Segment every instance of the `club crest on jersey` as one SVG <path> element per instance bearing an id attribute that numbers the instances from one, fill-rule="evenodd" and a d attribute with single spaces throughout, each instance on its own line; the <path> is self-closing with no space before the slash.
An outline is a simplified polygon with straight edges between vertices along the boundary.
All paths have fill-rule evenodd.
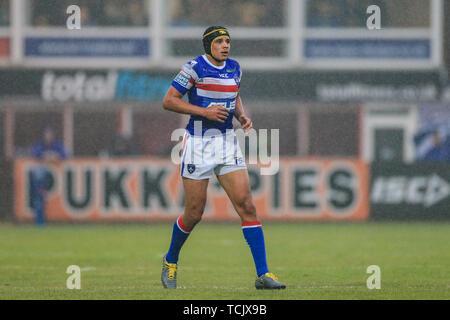
<path id="1" fill-rule="evenodd" d="M 196 168 L 194 164 L 188 164 L 187 167 L 188 172 L 191 174 L 195 171 Z"/>

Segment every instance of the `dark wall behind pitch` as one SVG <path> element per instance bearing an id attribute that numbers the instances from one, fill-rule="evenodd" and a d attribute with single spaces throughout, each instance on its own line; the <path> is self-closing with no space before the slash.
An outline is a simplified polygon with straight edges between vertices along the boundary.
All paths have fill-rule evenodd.
<path id="1" fill-rule="evenodd" d="M 0 221 L 11 221 L 13 216 L 13 163 L 10 161 L 0 160 L 0 182 L 1 180 L 0 187 Z"/>
<path id="2" fill-rule="evenodd" d="M 444 52 L 444 62 L 447 69 L 447 71 L 450 67 L 450 1 L 446 0 L 445 2 L 444 0 L 444 13 L 443 34 L 444 40 L 443 38 L 444 46 L 443 44 Z"/>

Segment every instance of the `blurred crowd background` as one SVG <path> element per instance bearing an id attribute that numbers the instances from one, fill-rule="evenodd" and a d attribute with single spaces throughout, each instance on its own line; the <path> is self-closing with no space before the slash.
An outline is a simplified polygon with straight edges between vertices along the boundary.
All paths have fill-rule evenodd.
<path id="1" fill-rule="evenodd" d="M 266 215 L 262 218 L 339 220 L 448 218 L 450 199 L 450 76 L 450 0 L 66 0 L 0 0 L 0 180 L 0 220 L 34 221 L 42 225 L 47 218 L 52 221 L 109 221 L 169 219 L 179 215 L 181 209 L 176 168 L 170 161 L 171 152 L 181 138 L 170 141 L 173 130 L 185 127 L 188 116 L 162 110 L 162 99 L 182 65 L 203 53 L 201 35 L 209 25 L 228 26 L 231 36 L 231 56 L 241 64 L 243 75 L 240 89 L 246 111 L 258 132 L 268 130 L 270 140 L 272 130 L 279 130 L 279 151 L 282 173 L 265 180 L 249 167 L 252 189 Z M 69 5 L 79 5 L 81 29 L 67 27 Z M 380 29 L 369 30 L 367 20 L 375 12 L 366 12 L 372 4 L 380 9 Z M 220 204 L 209 217 L 223 219 L 226 202 Z M 270 143 L 267 150 L 259 149 L 259 155 L 271 154 L 276 146 Z M 248 143 L 243 151 L 248 155 Z"/>
<path id="2" fill-rule="evenodd" d="M 10 38 L 15 36 L 13 5 L 11 0 L 0 0 L 0 72 L 3 82 L 3 100 L 0 104 L 0 157 L 19 157 L 29 155 L 33 142 L 46 126 L 51 125 L 59 137 L 65 141 L 72 156 L 94 156 L 114 154 L 167 156 L 171 148 L 165 140 L 149 138 L 154 136 L 167 137 L 172 130 L 183 125 L 185 117 L 165 112 L 160 109 L 160 100 L 177 69 L 187 60 L 202 53 L 199 30 L 219 22 L 235 30 L 232 53 L 237 59 L 244 57 L 243 98 L 258 128 L 281 128 L 280 151 L 282 155 L 355 157 L 376 158 L 372 151 L 364 153 L 364 119 L 371 116 L 369 105 L 403 115 L 399 121 L 399 141 L 393 142 L 386 138 L 397 136 L 389 134 L 380 136 L 386 150 L 379 158 L 411 160 L 419 159 L 419 148 L 424 130 L 433 131 L 428 123 L 439 122 L 438 130 L 441 140 L 446 141 L 449 115 L 445 113 L 447 106 L 440 98 L 446 88 L 446 74 L 449 64 L 448 25 L 448 3 L 440 1 L 442 18 L 438 40 L 433 38 L 435 14 L 431 0 L 377 0 L 305 0 L 300 7 L 295 1 L 255 0 L 170 0 L 166 1 L 146 0 L 19 0 L 22 5 L 21 22 L 26 28 L 18 37 L 25 38 L 24 47 L 17 49 Z M 346 70 L 346 66 L 335 68 L 320 67 L 320 59 L 308 65 L 308 51 L 292 54 L 293 44 L 289 34 L 299 24 L 299 35 L 319 34 L 319 38 L 347 33 L 357 35 L 366 32 L 367 7 L 375 3 L 381 8 L 383 29 L 392 32 L 392 41 L 398 40 L 397 35 L 419 41 L 429 37 L 433 47 L 430 51 L 440 50 L 438 61 L 431 62 L 428 68 L 409 66 L 406 71 L 423 82 L 434 81 L 440 85 L 437 99 L 407 99 L 392 97 L 388 99 L 325 99 L 316 96 L 320 88 L 304 86 L 311 74 L 319 82 Z M 51 48 L 52 44 L 33 45 L 34 39 L 26 33 L 38 38 L 50 34 L 55 37 L 66 37 L 67 7 L 72 4 L 80 5 L 82 29 L 92 30 L 91 35 L 100 36 L 105 32 L 116 33 L 121 39 L 135 35 L 151 38 L 148 50 L 151 62 L 130 59 L 136 83 L 160 86 L 150 99 L 118 98 L 78 101 L 74 99 L 45 99 L 43 74 L 48 71 L 64 76 L 62 70 L 67 70 L 68 75 L 74 77 L 77 71 L 84 73 L 86 78 L 103 79 L 106 84 L 108 71 L 127 69 L 127 58 L 107 59 L 89 56 L 45 57 L 34 56 L 34 49 Z M 399 87 L 394 75 L 399 70 L 394 59 L 379 69 L 371 66 L 378 57 L 363 57 L 357 61 L 360 68 L 350 68 L 358 78 L 383 79 L 383 75 L 371 76 L 371 72 L 387 72 L 385 78 Z M 430 104 L 438 104 L 442 110 L 437 119 L 422 123 L 421 109 Z M 271 89 L 270 97 L 259 94 L 272 84 L 266 77 L 272 77 L 277 86 L 296 93 L 291 95 Z M 415 154 L 398 154 L 397 147 L 409 143 Z M 153 39 L 155 30 L 162 33 L 159 42 Z M 33 89 L 40 99 L 31 98 Z M 316 91 L 312 98 L 307 89 Z M 303 9 L 293 14 L 291 8 Z M 291 67 L 286 62 L 297 60 Z M 42 79 L 28 83 L 34 77 Z M 414 133 L 408 131 L 412 126 Z"/>
<path id="3" fill-rule="evenodd" d="M 256 27 L 277 27 L 285 25 L 287 12 L 285 4 L 286 0 L 279 1 L 269 0 L 248 0 L 244 1 L 234 0 L 225 1 L 207 0 L 168 0 L 165 19 L 173 26 L 198 26 L 211 25 L 217 22 L 218 16 L 223 24 L 229 26 Z M 149 2 L 145 0 L 131 0 L 126 2 L 118 0 L 80 0 L 76 1 L 66 0 L 27 0 L 28 24 L 34 26 L 65 26 L 67 7 L 76 3 L 82 10 L 82 21 L 84 26 L 147 26 L 150 21 L 150 9 Z M 367 7 L 376 2 L 368 0 L 323 0 L 313 1 L 306 1 L 306 11 L 307 25 L 311 27 L 359 27 L 365 24 L 365 18 L 364 13 Z M 399 0 L 395 1 L 379 0 L 375 3 L 380 7 L 383 13 L 383 24 L 387 27 L 423 27 L 429 25 L 430 21 L 429 10 L 429 1 L 411 0 Z M 0 0 L 0 25 L 9 25 L 9 0 Z"/>

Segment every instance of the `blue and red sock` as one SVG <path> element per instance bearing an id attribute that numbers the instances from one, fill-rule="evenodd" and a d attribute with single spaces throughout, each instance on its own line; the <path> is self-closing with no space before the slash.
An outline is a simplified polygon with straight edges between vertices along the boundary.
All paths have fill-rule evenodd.
<path id="1" fill-rule="evenodd" d="M 191 230 L 188 229 L 182 224 L 181 215 L 174 224 L 173 229 L 171 242 L 168 253 L 166 255 L 166 261 L 169 263 L 178 263 L 179 253 L 181 248 L 189 235 Z"/>
<path id="2" fill-rule="evenodd" d="M 266 253 L 262 225 L 260 221 L 256 221 L 252 222 L 242 222 L 242 230 L 245 238 L 251 250 L 255 265 L 258 277 L 268 272 L 268 269 L 266 259 Z"/>
<path id="3" fill-rule="evenodd" d="M 246 222 L 242 223 L 242 228 L 244 236 L 251 250 L 255 265 L 256 270 L 258 277 L 268 272 L 268 268 L 267 266 L 264 239 L 261 222 L 257 221 L 252 222 Z M 178 261 L 180 250 L 189 235 L 191 230 L 187 229 L 182 223 L 180 216 L 174 224 L 173 229 L 172 238 L 168 253 L 166 255 L 166 261 L 169 263 L 177 263 Z"/>

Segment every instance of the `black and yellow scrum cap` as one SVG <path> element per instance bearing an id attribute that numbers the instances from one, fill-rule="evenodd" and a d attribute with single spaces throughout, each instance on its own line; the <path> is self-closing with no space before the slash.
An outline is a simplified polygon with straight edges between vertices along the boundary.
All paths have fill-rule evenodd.
<path id="1" fill-rule="evenodd" d="M 228 31 L 225 27 L 219 26 L 212 26 L 208 28 L 204 31 L 203 38 L 203 43 L 204 49 L 206 54 L 212 56 L 211 49 L 212 44 L 214 40 L 218 37 L 222 36 L 226 36 L 230 37 Z"/>

